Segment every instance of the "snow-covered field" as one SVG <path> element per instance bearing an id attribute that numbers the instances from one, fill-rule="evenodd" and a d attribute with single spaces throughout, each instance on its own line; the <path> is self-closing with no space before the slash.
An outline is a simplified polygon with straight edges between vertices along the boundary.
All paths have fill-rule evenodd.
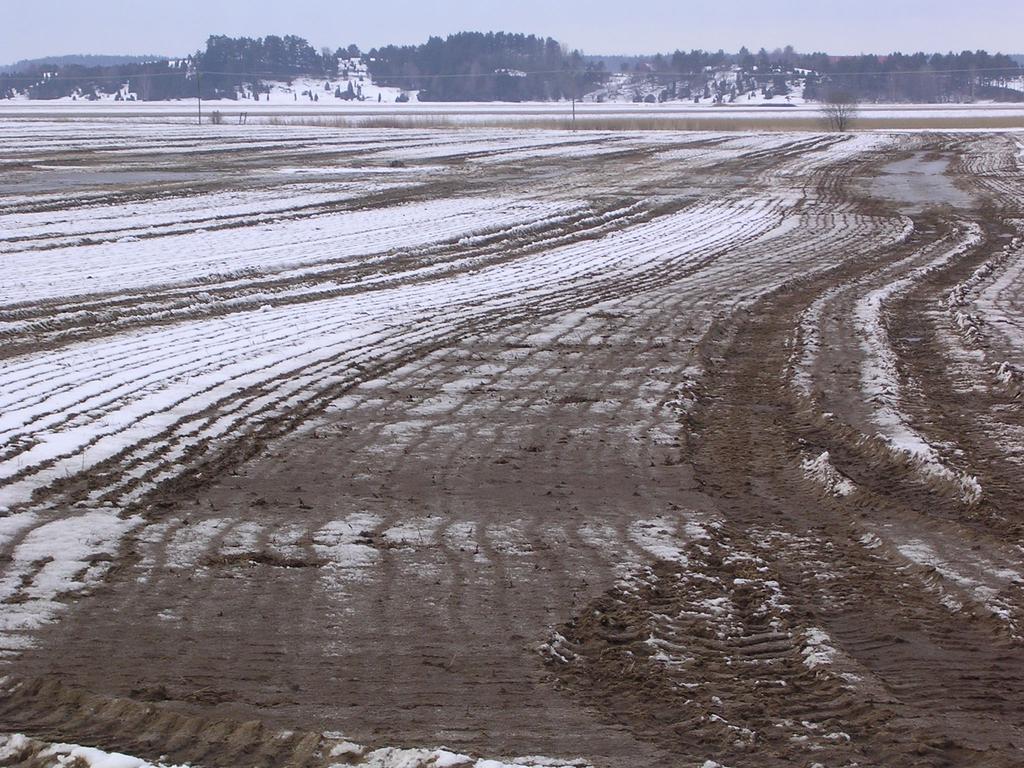
<path id="1" fill-rule="evenodd" d="M 902 759 L 907 723 L 921 744 L 952 728 L 971 752 L 1020 723 L 1015 706 L 981 708 L 987 724 L 949 719 L 1020 662 L 1022 543 L 1011 510 L 1019 482 L 1009 466 L 1024 450 L 1014 386 L 1024 344 L 1020 330 L 1022 142 L 1015 134 L 568 131 L 477 128 L 343 130 L 296 125 L 195 126 L 146 118 L 68 121 L 0 119 L 0 540 L 0 652 L 11 673 L 0 694 L 0 731 L 31 733 L 57 696 L 70 728 L 62 744 L 10 735 L 0 740 L 0 764 L 21 752 L 45 765 L 172 766 L 195 757 L 195 745 L 156 749 L 194 726 L 157 719 L 163 701 L 185 702 L 197 718 L 225 718 L 206 748 L 227 750 L 245 733 L 268 749 L 299 735 L 245 724 L 266 717 L 340 724 L 326 755 L 340 764 L 401 767 L 618 764 L 737 764 L 758 753 L 784 764 Z M 869 182 L 896 158 L 939 155 L 967 204 L 881 196 Z M 113 743 L 142 746 L 149 761 L 76 745 L 108 711 L 63 684 L 126 700 L 147 727 Z M 456 106 L 457 119 L 555 114 L 565 106 Z M 597 115 L 689 114 L 680 107 L 593 105 Z M 913 186 L 932 160 L 890 169 Z M 1005 701 L 1024 704 L 1023 688 L 1010 678 Z M 156 118 L 175 107 L 127 104 Z M 933 677 L 949 691 L 934 710 Z M 0 105 L 0 117 L 36 107 Z M 950 625 L 966 640 L 947 644 Z"/>

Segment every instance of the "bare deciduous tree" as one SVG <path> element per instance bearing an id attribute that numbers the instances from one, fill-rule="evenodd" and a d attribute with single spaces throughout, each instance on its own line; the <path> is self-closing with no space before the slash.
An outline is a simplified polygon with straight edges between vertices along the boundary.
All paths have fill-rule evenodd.
<path id="1" fill-rule="evenodd" d="M 824 100 L 822 108 L 826 124 L 830 130 L 841 132 L 849 130 L 859 111 L 859 104 L 854 96 L 845 91 L 829 91 Z"/>

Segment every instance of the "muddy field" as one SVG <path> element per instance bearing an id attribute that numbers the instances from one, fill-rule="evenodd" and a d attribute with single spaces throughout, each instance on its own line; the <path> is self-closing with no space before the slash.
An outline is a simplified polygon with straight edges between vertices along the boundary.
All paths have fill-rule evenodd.
<path id="1" fill-rule="evenodd" d="M 1018 766 L 1024 763 L 1024 138 L 1021 133 L 617 133 L 471 129 L 409 130 L 173 125 L 139 122 L 0 122 L 0 735 L 0 765 L 104 764 L 104 749 L 167 765 L 218 766 L 729 766 Z"/>

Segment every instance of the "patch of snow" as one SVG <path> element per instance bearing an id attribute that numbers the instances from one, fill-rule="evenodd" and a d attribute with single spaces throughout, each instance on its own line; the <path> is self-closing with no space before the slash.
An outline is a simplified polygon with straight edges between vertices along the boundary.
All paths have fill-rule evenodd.
<path id="1" fill-rule="evenodd" d="M 507 761 L 472 757 L 445 749 L 408 749 L 388 747 L 373 749 L 348 741 L 342 741 L 330 747 L 329 758 L 341 758 L 343 762 L 331 764 L 331 768 L 358 766 L 368 768 L 593 768 L 583 759 L 566 760 L 535 756 L 512 758 Z M 54 766 L 83 765 L 89 768 L 189 768 L 186 766 L 172 766 L 161 762 L 153 763 L 133 756 L 75 744 L 49 743 L 29 738 L 21 734 L 0 734 L 0 761 L 5 762 L 25 757 L 33 764 Z"/>
<path id="2" fill-rule="evenodd" d="M 33 764 L 54 766 L 56 768 L 63 766 L 85 766 L 89 768 L 188 768 L 184 766 L 172 766 L 162 763 L 153 763 L 124 754 L 72 744 L 53 743 L 51 744 L 28 738 L 21 734 L 0 735 L 0 762 L 6 762 L 23 755 Z"/>
<path id="3" fill-rule="evenodd" d="M 882 541 L 878 536 L 872 533 L 866 533 L 857 540 L 867 549 L 876 549 L 882 546 Z"/>
<path id="4" fill-rule="evenodd" d="M 109 569 L 124 536 L 143 522 L 139 517 L 123 518 L 114 510 L 104 509 L 74 514 L 42 524 L 30 531 L 14 549 L 0 579 L 0 603 L 7 603 L 0 615 L 0 649 L 17 650 L 27 645 L 30 631 L 54 620 L 65 607 L 67 598 L 82 593 L 98 582 Z"/>
<path id="5" fill-rule="evenodd" d="M 688 561 L 681 546 L 682 541 L 674 522 L 663 518 L 637 521 L 630 526 L 629 537 L 635 544 L 654 558 L 684 564 Z"/>
<path id="6" fill-rule="evenodd" d="M 830 455 L 827 451 L 813 459 L 805 459 L 802 463 L 803 472 L 811 479 L 817 482 L 830 494 L 839 497 L 846 497 L 856 492 L 857 486 L 848 478 L 838 471 L 830 461 Z"/>
<path id="7" fill-rule="evenodd" d="M 815 669 L 819 667 L 830 665 L 834 660 L 837 654 L 830 637 L 825 631 L 819 628 L 808 628 L 805 633 L 804 645 L 801 652 L 804 658 L 803 663 L 810 669 Z"/>
<path id="8" fill-rule="evenodd" d="M 326 578 L 347 582 L 365 580 L 369 571 L 378 561 L 380 555 L 371 538 L 383 520 L 380 516 L 365 512 L 350 515 L 343 519 L 329 523 L 319 530 L 313 536 L 314 551 L 325 563 L 322 570 Z"/>

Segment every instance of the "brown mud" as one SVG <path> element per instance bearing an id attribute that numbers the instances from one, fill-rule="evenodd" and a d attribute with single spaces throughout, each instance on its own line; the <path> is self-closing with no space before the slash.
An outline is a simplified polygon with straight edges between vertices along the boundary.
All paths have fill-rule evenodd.
<path id="1" fill-rule="evenodd" d="M 320 390 L 292 412 L 187 455 L 179 478 L 152 490 L 135 508 L 147 521 L 128 538 L 101 586 L 69 602 L 59 621 L 40 627 L 26 650 L 7 660 L 0 702 L 0 730 L 196 765 L 327 765 L 330 746 L 342 737 L 371 746 L 442 746 L 483 757 L 543 755 L 603 766 L 793 766 L 1019 766 L 1024 760 L 1024 588 L 1022 482 L 1012 443 L 1024 426 L 1015 398 L 967 348 L 942 301 L 1016 234 L 1024 182 L 1004 137 L 926 134 L 899 137 L 891 148 L 809 163 L 842 141 L 804 135 L 783 151 L 749 153 L 710 169 L 673 171 L 654 151 L 635 150 L 580 162 L 512 163 L 467 172 L 478 191 L 498 186 L 540 196 L 582 196 L 606 212 L 614 199 L 641 203 L 642 211 L 609 217 L 608 230 L 640 225 L 706 196 L 761 194 L 800 201 L 792 228 L 731 243 L 698 263 L 572 292 L 428 338 L 396 357 Z M 891 446 L 862 382 L 870 354 L 854 316 L 864 296 L 932 262 L 950 234 L 970 223 L 982 232 L 977 243 L 884 302 L 880 310 L 896 363 L 897 398 L 907 425 L 932 445 L 943 464 L 976 477 L 983 494 L 974 501 Z M 884 167 L 890 187 L 906 154 L 945 156 L 947 177 L 972 204 L 906 207 L 867 194 Z M 37 339 L 11 339 L 13 356 L 35 341 L 54 346 L 148 324 L 130 296 L 78 297 L 109 313 L 112 329 L 61 320 Z M 569 219 L 513 241 L 498 237 L 471 255 L 509 262 L 557 242 L 599 239 Z M 97 477 L 74 477 L 43 491 L 39 499 L 68 506 L 132 469 L 114 457 Z M 421 263 L 465 258 L 468 246 L 455 241 L 388 263 L 398 285 Z M 805 468 L 827 451 L 829 466 L 855 490 L 838 495 Z M 280 285 L 268 274 L 250 288 L 203 287 L 226 298 Z M 798 362 L 816 330 L 823 340 L 811 363 Z M 416 195 L 450 195 L 452 182 L 436 181 Z M 1002 359 L 1022 352 L 992 333 Z"/>

